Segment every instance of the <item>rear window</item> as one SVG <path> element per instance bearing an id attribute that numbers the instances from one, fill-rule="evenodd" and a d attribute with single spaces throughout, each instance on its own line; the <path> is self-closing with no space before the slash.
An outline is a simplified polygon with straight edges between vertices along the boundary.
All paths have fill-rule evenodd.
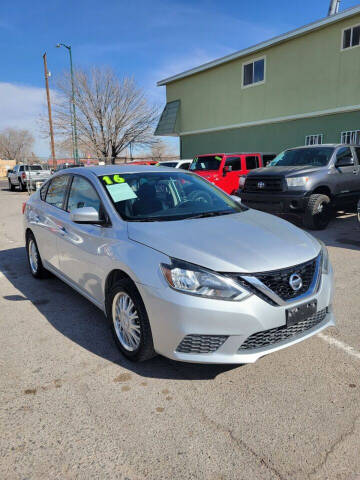
<path id="1" fill-rule="evenodd" d="M 218 170 L 220 166 L 223 157 L 220 155 L 207 155 L 209 156 L 205 156 L 195 157 L 193 161 L 190 166 L 189 170 Z"/>
<path id="2" fill-rule="evenodd" d="M 27 171 L 37 171 L 42 170 L 42 167 L 39 165 L 29 165 L 31 166 L 26 165 L 25 167 L 24 165 L 24 169 Z"/>

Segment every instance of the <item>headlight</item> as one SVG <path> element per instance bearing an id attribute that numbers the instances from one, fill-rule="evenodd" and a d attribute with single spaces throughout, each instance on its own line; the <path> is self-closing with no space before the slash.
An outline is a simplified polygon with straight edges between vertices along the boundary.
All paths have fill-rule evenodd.
<path id="1" fill-rule="evenodd" d="M 321 246 L 322 265 L 322 272 L 326 274 L 330 273 L 329 272 L 329 258 L 328 251 L 326 246 L 322 241 L 318 240 Z"/>
<path id="2" fill-rule="evenodd" d="M 286 178 L 287 186 L 291 188 L 292 187 L 300 187 L 305 186 L 309 179 L 309 177 L 292 177 L 294 178 L 289 177 L 291 178 Z"/>
<path id="3" fill-rule="evenodd" d="M 178 291 L 189 294 L 208 298 L 217 299 L 238 301 L 243 299 L 250 295 L 250 293 L 241 288 L 235 281 L 222 275 L 217 274 L 192 264 L 173 259 L 170 265 L 164 264 L 160 265 L 162 272 L 170 287 Z"/>
<path id="4" fill-rule="evenodd" d="M 240 176 L 239 181 L 239 187 L 242 188 L 244 186 L 246 178 L 246 176 Z"/>

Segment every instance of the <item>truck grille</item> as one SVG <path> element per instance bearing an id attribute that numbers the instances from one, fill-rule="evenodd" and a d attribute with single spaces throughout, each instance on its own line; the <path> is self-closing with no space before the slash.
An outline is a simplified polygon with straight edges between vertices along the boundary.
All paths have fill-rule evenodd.
<path id="1" fill-rule="evenodd" d="M 283 191 L 283 177 L 270 177 L 247 176 L 244 186 L 244 191 L 250 192 L 254 192 L 263 191 L 268 192 Z"/>
<path id="2" fill-rule="evenodd" d="M 223 345 L 228 336 L 222 335 L 203 335 L 194 334 L 185 336 L 177 348 L 176 351 L 180 353 L 194 353 L 198 354 L 205 353 L 211 353 L 216 351 L 219 347 Z"/>
<path id="3" fill-rule="evenodd" d="M 327 312 L 327 307 L 307 319 L 290 326 L 283 326 L 259 332 L 256 333 L 247 338 L 237 351 L 251 350 L 266 347 L 270 345 L 274 345 L 282 341 L 298 335 L 312 328 L 320 323 L 325 319 Z"/>

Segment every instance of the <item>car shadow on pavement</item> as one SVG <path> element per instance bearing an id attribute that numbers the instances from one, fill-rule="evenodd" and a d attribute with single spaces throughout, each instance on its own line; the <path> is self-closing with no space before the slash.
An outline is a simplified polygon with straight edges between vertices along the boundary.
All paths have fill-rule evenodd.
<path id="1" fill-rule="evenodd" d="M 17 302 L 30 301 L 55 329 L 63 335 L 90 352 L 131 371 L 143 377 L 180 380 L 207 380 L 227 371 L 239 367 L 239 365 L 210 365 L 192 364 L 177 362 L 158 356 L 149 361 L 141 363 L 132 363 L 120 354 L 113 338 L 110 326 L 103 313 L 89 301 L 54 276 L 41 280 L 34 279 L 28 269 L 25 248 L 14 248 L 0 251 L 0 271 L 17 290 L 16 294 L 8 295 L 0 294 L 1 298 L 10 302 L 14 302 L 14 309 Z"/>

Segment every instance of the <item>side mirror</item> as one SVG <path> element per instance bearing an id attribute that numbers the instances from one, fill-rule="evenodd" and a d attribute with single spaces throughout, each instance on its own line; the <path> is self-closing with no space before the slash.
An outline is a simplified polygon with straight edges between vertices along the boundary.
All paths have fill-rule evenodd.
<path id="1" fill-rule="evenodd" d="M 335 166 L 337 167 L 341 167 L 354 166 L 354 161 L 353 157 L 349 156 L 345 156 L 347 157 L 343 157 L 337 160 Z"/>
<path id="2" fill-rule="evenodd" d="M 232 166 L 227 165 L 229 166 L 224 166 L 223 171 L 223 176 L 226 176 L 227 173 L 232 171 Z"/>
<path id="3" fill-rule="evenodd" d="M 78 208 L 73 210 L 70 215 L 70 220 L 74 222 L 74 223 L 89 224 L 100 224 L 104 223 L 104 221 L 100 219 L 98 211 L 93 207 L 85 207 L 81 208 Z"/>
<path id="4" fill-rule="evenodd" d="M 9 174 L 13 173 L 13 170 L 9 169 L 8 171 L 7 169 L 7 174 Z"/>

